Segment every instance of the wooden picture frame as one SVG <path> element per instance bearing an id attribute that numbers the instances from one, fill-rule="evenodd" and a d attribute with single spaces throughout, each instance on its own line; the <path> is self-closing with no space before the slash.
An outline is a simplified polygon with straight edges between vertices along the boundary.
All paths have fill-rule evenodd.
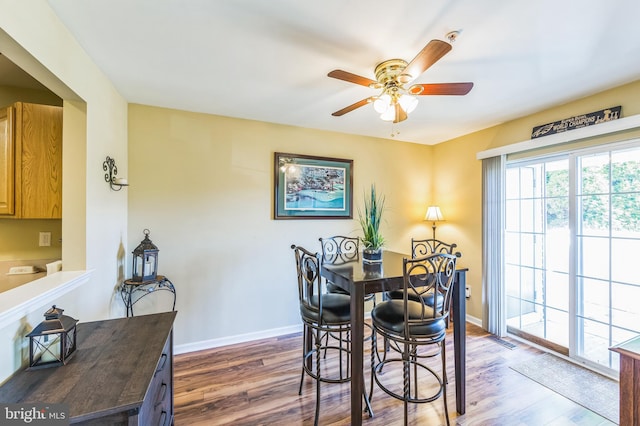
<path id="1" fill-rule="evenodd" d="M 353 160 L 276 152 L 274 156 L 274 219 L 353 219 Z"/>

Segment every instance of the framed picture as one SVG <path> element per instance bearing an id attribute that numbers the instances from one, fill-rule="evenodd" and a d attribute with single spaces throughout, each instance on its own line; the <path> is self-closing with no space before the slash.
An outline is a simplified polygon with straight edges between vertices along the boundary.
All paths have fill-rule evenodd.
<path id="1" fill-rule="evenodd" d="M 276 152 L 274 156 L 274 219 L 349 219 L 353 218 L 352 205 L 352 190 L 353 160 L 320 157 Z"/>

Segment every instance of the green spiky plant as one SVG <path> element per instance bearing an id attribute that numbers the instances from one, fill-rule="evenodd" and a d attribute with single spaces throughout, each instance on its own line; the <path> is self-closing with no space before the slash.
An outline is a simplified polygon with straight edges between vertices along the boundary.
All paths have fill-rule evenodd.
<path id="1" fill-rule="evenodd" d="M 383 195 L 378 195 L 374 184 L 372 184 L 369 198 L 365 193 L 364 202 L 364 212 L 359 209 L 359 221 L 363 231 L 363 236 L 361 239 L 365 249 L 374 250 L 380 249 L 384 243 L 384 239 L 380 232 L 380 228 L 385 199 Z"/>

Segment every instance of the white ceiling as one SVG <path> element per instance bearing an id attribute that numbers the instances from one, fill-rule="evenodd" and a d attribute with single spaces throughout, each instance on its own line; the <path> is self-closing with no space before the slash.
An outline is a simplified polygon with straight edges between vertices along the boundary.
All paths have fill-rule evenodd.
<path id="1" fill-rule="evenodd" d="M 431 39 L 443 39 L 450 30 L 462 31 L 451 51 L 413 82 L 417 83 L 474 82 L 475 86 L 467 96 L 423 96 L 409 119 L 395 126 L 398 140 L 433 144 L 635 80 L 640 79 L 640 0 L 392 0 L 330 0 L 316 1 L 294 0 L 48 0 L 52 8 L 85 50 L 129 102 L 291 125 L 386 138 L 391 137 L 391 124 L 380 120 L 369 104 L 341 117 L 332 117 L 330 113 L 377 93 L 373 89 L 326 77 L 329 70 L 340 69 L 373 79 L 374 66 L 385 59 L 400 58 L 410 61 Z"/>

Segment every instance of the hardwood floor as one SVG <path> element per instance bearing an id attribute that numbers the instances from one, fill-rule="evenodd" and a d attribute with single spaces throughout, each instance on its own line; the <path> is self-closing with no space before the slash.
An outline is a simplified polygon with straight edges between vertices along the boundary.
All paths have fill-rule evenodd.
<path id="1" fill-rule="evenodd" d="M 302 395 L 298 395 L 301 367 L 302 339 L 301 333 L 175 356 L 174 365 L 175 387 L 175 425 L 312 425 L 315 405 L 315 385 L 312 379 L 305 377 Z M 540 354 L 539 350 L 518 342 L 506 339 L 517 346 L 511 350 L 493 339 L 479 327 L 467 323 L 467 406 L 465 415 L 457 415 L 455 408 L 455 396 L 452 336 L 447 336 L 448 405 L 451 424 L 467 426 L 612 425 L 609 421 L 512 370 L 509 366 Z M 349 384 L 323 384 L 321 390 L 320 425 L 350 425 Z M 363 417 L 363 425 L 394 425 L 403 423 L 403 404 L 375 387 L 372 402 L 375 418 Z M 440 399 L 430 404 L 411 404 L 409 408 L 410 425 L 444 425 L 444 402 Z M 396 376 L 400 384 L 401 375 L 387 370 L 388 378 Z M 369 367 L 368 350 L 365 356 L 365 367 Z"/>

